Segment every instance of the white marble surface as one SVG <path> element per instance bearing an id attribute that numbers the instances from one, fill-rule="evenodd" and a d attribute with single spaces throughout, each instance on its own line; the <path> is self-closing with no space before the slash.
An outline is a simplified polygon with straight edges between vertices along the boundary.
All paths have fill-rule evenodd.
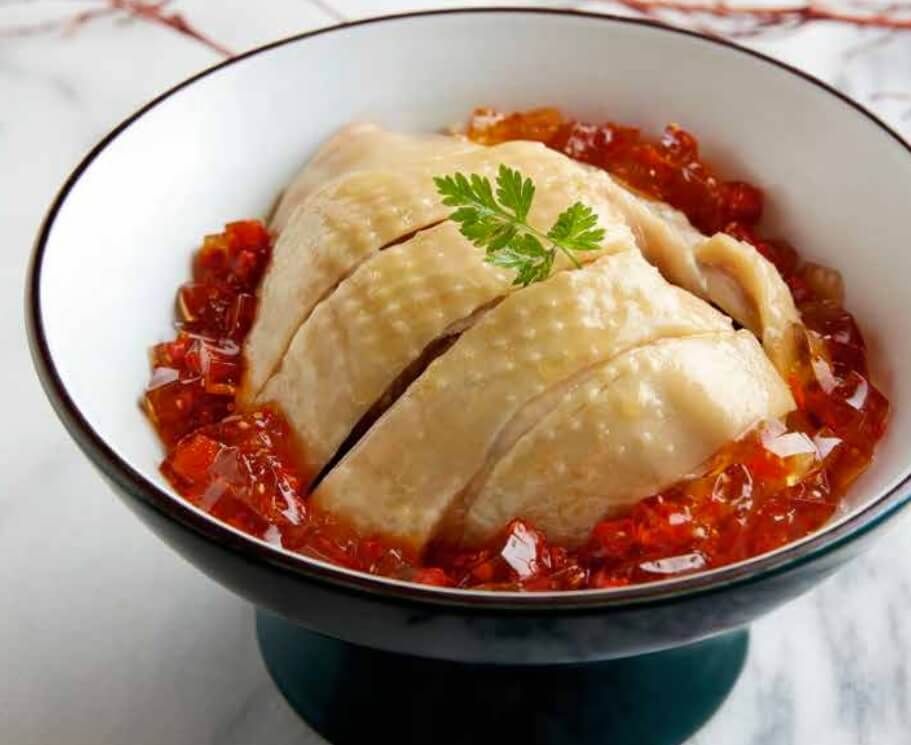
<path id="1" fill-rule="evenodd" d="M 43 212 L 63 179 L 88 147 L 146 98 L 220 58 L 213 50 L 170 29 L 117 14 L 94 20 L 67 34 L 32 27 L 105 6 L 104 2 L 0 0 L 0 350 L 0 388 L 6 395 L 0 435 L 0 742 L 16 745 L 159 745 L 163 743 L 274 744 L 321 742 L 288 708 L 266 676 L 253 642 L 252 609 L 203 577 L 164 547 L 115 500 L 63 432 L 40 391 L 28 357 L 22 317 L 23 280 L 31 242 Z M 810 595 L 755 624 L 747 669 L 733 695 L 691 745 L 898 745 L 911 742 L 911 567 L 907 552 L 911 523 L 905 521 L 861 559 Z M 749 42 L 825 78 L 872 108 L 911 136 L 911 35 L 820 25 Z M 182 0 L 169 6 L 235 52 L 281 36 L 347 19 L 427 5 L 399 0 Z M 562 3 L 607 11 L 607 2 Z"/>

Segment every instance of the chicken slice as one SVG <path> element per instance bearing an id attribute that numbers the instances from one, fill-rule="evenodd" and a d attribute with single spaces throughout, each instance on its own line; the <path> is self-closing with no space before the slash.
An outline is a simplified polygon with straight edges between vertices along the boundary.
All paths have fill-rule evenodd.
<path id="1" fill-rule="evenodd" d="M 438 337 L 463 332 L 477 317 L 477 312 L 513 290 L 514 272 L 495 267 L 484 260 L 484 252 L 467 241 L 453 222 L 446 222 L 417 234 L 414 238 L 380 253 L 363 264 L 324 301 L 298 329 L 281 364 L 258 397 L 258 402 L 270 401 L 279 404 L 297 436 L 302 464 L 314 475 L 319 472 L 357 424 L 394 383 L 397 389 L 410 382 L 400 377 Z M 581 260 L 592 261 L 605 253 L 634 249 L 631 233 L 617 215 L 611 224 L 602 223 L 608 231 L 602 252 L 580 253 Z M 550 225 L 565 204 L 542 198 L 533 208 L 530 218 L 534 224 Z M 572 266 L 562 254 L 555 263 L 555 271 Z"/>
<path id="2" fill-rule="evenodd" d="M 766 352 L 782 375 L 788 376 L 796 353 L 794 329 L 800 326 L 800 319 L 789 290 L 775 267 L 752 247 L 724 234 L 707 237 L 694 228 L 683 214 L 665 203 L 640 197 L 609 178 L 606 183 L 610 198 L 625 217 L 637 236 L 639 246 L 648 260 L 657 266 L 668 280 L 715 304 L 761 340 Z"/>
<path id="3" fill-rule="evenodd" d="M 413 135 L 391 132 L 372 123 L 356 123 L 345 126 L 323 144 L 285 190 L 270 221 L 270 228 L 280 233 L 288 223 L 293 212 L 313 194 L 323 188 L 333 180 L 359 170 L 379 170 L 399 168 L 404 164 L 422 160 L 435 160 L 443 164 L 457 154 L 482 149 L 466 139 L 435 134 Z"/>
<path id="4" fill-rule="evenodd" d="M 297 211 L 275 245 L 270 266 L 261 284 L 257 315 L 244 347 L 246 371 L 240 394 L 242 404 L 253 400 L 276 369 L 298 327 L 314 309 L 356 267 L 386 246 L 447 217 L 451 209 L 442 204 L 432 177 L 457 171 L 493 176 L 502 162 L 533 178 L 538 190 L 530 217 L 534 226 L 547 231 L 551 224 L 540 221 L 544 215 L 554 215 L 579 199 L 592 206 L 604 225 L 617 223 L 618 213 L 609 200 L 599 197 L 588 169 L 538 143 L 512 142 L 488 148 L 478 148 L 440 161 L 436 157 L 389 171 L 360 171 L 340 179 L 318 193 Z"/>
<path id="5" fill-rule="evenodd" d="M 707 296 L 760 338 L 768 355 L 782 375 L 787 376 L 794 363 L 798 343 L 797 330 L 802 326 L 790 291 L 775 267 L 757 252 L 755 248 L 728 235 L 719 233 L 697 245 L 693 253 L 707 283 Z"/>
<path id="6" fill-rule="evenodd" d="M 466 512 L 463 541 L 470 545 L 485 542 L 514 517 L 527 519 L 560 545 L 575 546 L 585 541 L 597 521 L 695 473 L 724 444 L 736 439 L 763 420 L 780 417 L 795 407 L 790 392 L 750 331 L 741 331 L 663 340 L 630 351 L 595 369 L 509 451 L 493 468 Z"/>
<path id="7" fill-rule="evenodd" d="M 510 295 L 461 336 L 445 354 L 434 361 L 328 475 L 312 495 L 316 504 L 348 521 L 365 534 L 379 534 L 414 549 L 421 550 L 437 531 L 442 519 L 477 472 L 483 468 L 502 431 L 510 431 L 510 420 L 530 401 L 571 376 L 635 347 L 661 338 L 730 330 L 730 321 L 698 298 L 668 283 L 634 250 L 606 256 L 578 271 L 559 273 L 546 281 Z"/>

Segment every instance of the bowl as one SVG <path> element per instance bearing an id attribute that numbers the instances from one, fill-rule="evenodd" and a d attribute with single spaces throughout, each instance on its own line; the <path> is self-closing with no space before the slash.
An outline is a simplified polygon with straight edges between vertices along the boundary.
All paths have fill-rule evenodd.
<path id="1" fill-rule="evenodd" d="M 168 544 L 212 578 L 267 612 L 267 619 L 384 652 L 465 663 L 542 665 L 610 660 L 686 645 L 738 628 L 812 587 L 860 551 L 908 503 L 911 466 L 911 377 L 897 374 L 911 365 L 911 316 L 897 307 L 911 272 L 911 255 L 906 250 L 907 195 L 911 192 L 911 150 L 898 136 L 853 101 L 791 67 L 722 41 L 637 20 L 544 10 L 461 10 L 404 15 L 349 24 L 282 40 L 209 69 L 160 96 L 115 129 L 80 164 L 56 197 L 37 239 L 28 286 L 27 313 L 34 359 L 49 398 L 73 438 L 125 503 Z M 808 258 L 843 270 L 850 306 L 865 330 L 878 383 L 892 400 L 895 413 L 872 466 L 852 490 L 843 511 L 821 531 L 772 553 L 720 569 L 645 585 L 594 591 L 525 594 L 433 588 L 368 576 L 295 555 L 219 523 L 178 496 L 157 472 L 163 450 L 135 403 L 147 380 L 146 346 L 169 335 L 174 290 L 187 276 L 188 259 L 200 236 L 234 219 L 265 215 L 278 192 L 324 138 L 348 121 L 373 120 L 396 129 L 428 132 L 462 121 L 477 104 L 510 110 L 555 104 L 579 119 L 628 121 L 655 132 L 672 120 L 698 134 L 708 159 L 724 165 L 726 173 L 764 186 L 769 201 L 768 227 L 791 237 Z"/>

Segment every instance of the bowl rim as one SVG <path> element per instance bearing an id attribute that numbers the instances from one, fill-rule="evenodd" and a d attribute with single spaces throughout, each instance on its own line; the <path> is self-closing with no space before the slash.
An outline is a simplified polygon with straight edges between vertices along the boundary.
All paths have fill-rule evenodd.
<path id="1" fill-rule="evenodd" d="M 862 105 L 816 77 L 785 62 L 724 39 L 652 20 L 568 9 L 529 7 L 465 7 L 387 14 L 337 24 L 292 35 L 252 49 L 204 69 L 160 93 L 119 123 L 86 154 L 58 191 L 43 220 L 35 240 L 27 272 L 25 292 L 25 318 L 30 350 L 38 376 L 55 412 L 85 455 L 112 483 L 155 512 L 210 543 L 236 552 L 237 557 L 303 580 L 316 582 L 333 590 L 409 606 L 438 606 L 475 613 L 502 612 L 529 614 L 604 611 L 631 606 L 652 606 L 716 593 L 776 576 L 829 554 L 873 530 L 911 502 L 911 473 L 849 518 L 774 551 L 711 570 L 654 582 L 614 588 L 543 592 L 492 591 L 434 587 L 366 574 L 296 554 L 234 529 L 157 486 L 116 453 L 87 420 L 69 394 L 57 370 L 46 338 L 40 296 L 41 277 L 47 243 L 57 216 L 73 188 L 97 157 L 132 124 L 172 95 L 210 75 L 246 59 L 306 39 L 358 27 L 433 16 L 506 14 L 574 17 L 590 21 L 644 27 L 688 37 L 758 59 L 799 78 L 847 104 L 898 143 L 911 157 L 911 144 Z"/>

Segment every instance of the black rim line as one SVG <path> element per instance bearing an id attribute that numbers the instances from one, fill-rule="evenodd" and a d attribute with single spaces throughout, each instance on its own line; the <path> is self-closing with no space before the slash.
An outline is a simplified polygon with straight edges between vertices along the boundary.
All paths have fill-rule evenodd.
<path id="1" fill-rule="evenodd" d="M 251 50 L 199 72 L 158 95 L 121 122 L 98 142 L 75 168 L 59 190 L 42 223 L 33 247 L 26 283 L 26 324 L 32 357 L 47 396 L 71 436 L 102 473 L 154 510 L 213 543 L 235 550 L 242 558 L 360 594 L 365 591 L 388 600 L 486 610 L 560 611 L 606 609 L 632 604 L 659 604 L 698 594 L 712 594 L 733 585 L 750 583 L 797 566 L 805 560 L 820 557 L 863 534 L 899 510 L 911 497 L 911 492 L 900 494 L 911 482 L 911 474 L 844 523 L 771 554 L 691 576 L 653 584 L 569 593 L 476 593 L 386 581 L 373 576 L 318 563 L 303 556 L 275 549 L 225 525 L 175 498 L 145 478 L 110 447 L 90 425 L 68 393 L 51 358 L 41 314 L 40 284 L 45 248 L 58 213 L 81 176 L 110 143 L 151 109 L 190 85 L 226 67 L 272 49 L 315 36 L 383 22 L 433 16 L 499 14 L 568 16 L 645 27 L 686 36 L 748 55 L 779 68 L 831 94 L 876 125 L 911 155 L 911 146 L 890 127 L 857 102 L 826 83 L 793 66 L 727 40 L 651 20 L 580 11 L 543 8 L 489 7 L 485 8 L 458 8 L 393 14 L 357 20 L 290 36 Z"/>

